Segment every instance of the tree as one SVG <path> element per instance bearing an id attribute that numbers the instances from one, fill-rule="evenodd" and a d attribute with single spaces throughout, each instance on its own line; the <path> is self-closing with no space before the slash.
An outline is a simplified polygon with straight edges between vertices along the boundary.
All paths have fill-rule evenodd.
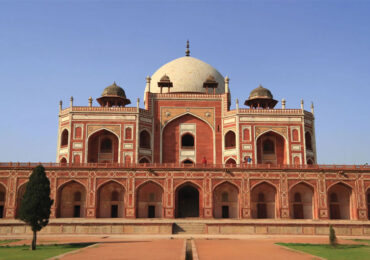
<path id="1" fill-rule="evenodd" d="M 329 237 L 330 245 L 332 246 L 336 246 L 337 244 L 337 239 L 334 228 L 330 225 L 329 228 Z"/>
<path id="2" fill-rule="evenodd" d="M 42 165 L 38 165 L 38 166 L 34 168 L 27 184 L 25 193 L 22 199 L 19 214 L 19 219 L 23 221 L 30 226 L 33 233 L 33 237 L 31 246 L 31 250 L 36 250 L 36 244 L 37 232 L 39 231 L 48 224 L 51 211 L 51 206 L 54 201 L 50 199 L 50 182 L 45 173 L 45 169 Z"/>

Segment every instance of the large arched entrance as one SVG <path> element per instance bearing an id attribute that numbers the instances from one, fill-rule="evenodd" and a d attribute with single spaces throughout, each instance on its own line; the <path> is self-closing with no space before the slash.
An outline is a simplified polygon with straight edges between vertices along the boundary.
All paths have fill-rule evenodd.
<path id="1" fill-rule="evenodd" d="M 163 188 L 156 183 L 149 181 L 140 186 L 137 191 L 137 218 L 161 218 L 163 215 L 163 202 L 162 204 L 163 196 Z"/>
<path id="2" fill-rule="evenodd" d="M 99 187 L 98 194 L 98 212 L 97 217 L 102 218 L 120 218 L 124 217 L 124 191 L 123 186 L 113 181 L 111 181 Z"/>
<path id="3" fill-rule="evenodd" d="M 220 185 L 216 187 L 213 193 L 214 211 L 214 217 L 217 218 L 238 218 L 239 216 L 238 205 L 238 188 L 234 185 L 228 182 L 225 182 Z"/>
<path id="4" fill-rule="evenodd" d="M 351 208 L 350 209 L 351 200 L 351 195 L 352 191 L 351 188 L 346 185 L 342 183 L 338 183 L 334 185 L 328 190 L 328 195 L 329 215 L 330 219 L 351 219 L 351 212 L 350 214 Z"/>
<path id="5" fill-rule="evenodd" d="M 291 218 L 296 219 L 312 219 L 313 217 L 313 205 L 312 201 L 313 201 L 314 192 L 312 187 L 304 183 L 300 183 L 296 185 L 290 190 L 289 196 L 290 206 L 290 214 Z"/>
<path id="6" fill-rule="evenodd" d="M 260 136 L 257 140 L 257 162 L 260 164 L 287 164 L 285 142 L 285 138 L 280 135 L 272 131 L 270 131 Z"/>
<path id="7" fill-rule="evenodd" d="M 264 182 L 259 184 L 253 188 L 251 193 L 252 209 L 252 217 L 255 218 L 261 219 L 268 218 L 275 218 L 276 214 L 275 213 L 276 188 L 272 185 L 266 182 Z"/>
<path id="8" fill-rule="evenodd" d="M 370 188 L 369 188 L 366 193 L 367 210 L 368 218 L 370 221 Z"/>
<path id="9" fill-rule="evenodd" d="M 207 163 L 212 164 L 213 162 L 213 149 L 214 151 L 213 142 L 214 144 L 213 135 L 214 137 L 213 131 L 209 124 L 198 118 L 189 114 L 187 114 L 175 119 L 167 124 L 164 128 L 162 134 L 162 163 L 180 163 L 186 159 L 190 159 L 195 163 L 200 163 L 205 156 L 207 159 Z"/>
<path id="10" fill-rule="evenodd" d="M 109 163 L 118 162 L 118 150 L 119 144 L 117 136 L 111 132 L 106 130 L 101 130 L 89 136 L 88 143 L 88 162 L 95 163 Z"/>
<path id="11" fill-rule="evenodd" d="M 62 218 L 74 218 L 85 217 L 85 211 L 86 191 L 83 185 L 75 181 L 71 181 L 59 188 L 58 195 L 58 202 L 59 202 L 57 210 L 57 217 Z"/>
<path id="12" fill-rule="evenodd" d="M 177 188 L 176 193 L 176 217 L 179 218 L 195 217 L 199 217 L 199 192 L 197 188 L 193 184 L 189 183 L 186 183 Z"/>

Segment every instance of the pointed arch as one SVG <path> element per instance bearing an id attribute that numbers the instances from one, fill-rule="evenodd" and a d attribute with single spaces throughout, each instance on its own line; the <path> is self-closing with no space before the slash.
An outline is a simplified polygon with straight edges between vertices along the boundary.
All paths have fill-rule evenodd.
<path id="1" fill-rule="evenodd" d="M 296 186 L 300 184 L 304 184 L 310 187 L 315 191 L 316 189 L 316 187 L 312 184 L 304 180 L 301 180 L 296 183 L 292 185 L 288 188 L 289 190 L 289 191 Z"/>
<path id="2" fill-rule="evenodd" d="M 235 184 L 229 181 L 223 181 L 214 187 L 212 194 L 213 196 L 213 213 L 215 218 L 239 218 L 240 215 L 239 210 L 239 187 Z"/>
<path id="3" fill-rule="evenodd" d="M 202 213 L 203 207 L 199 199 L 202 198 L 202 195 L 200 186 L 192 181 L 188 180 L 176 185 L 174 194 L 175 196 L 175 215 L 177 218 L 192 217 L 202 217 Z"/>
<path id="4" fill-rule="evenodd" d="M 252 218 L 269 218 L 271 219 L 276 218 L 277 214 L 276 206 L 277 196 L 277 192 L 278 190 L 276 186 L 271 183 L 264 180 L 256 184 L 251 187 L 251 198 Z"/>
<path id="5" fill-rule="evenodd" d="M 236 135 L 234 131 L 233 130 L 229 130 L 225 133 L 224 138 L 224 148 L 227 149 L 232 149 L 236 148 Z"/>
<path id="6" fill-rule="evenodd" d="M 225 161 L 225 163 L 223 164 L 230 165 L 236 165 L 237 164 L 235 158 L 231 157 L 228 157 Z"/>
<path id="7" fill-rule="evenodd" d="M 289 164 L 289 143 L 287 138 L 283 135 L 272 129 L 269 129 L 259 134 L 255 141 L 255 152 L 257 155 L 257 164 L 264 164 L 268 163 L 281 165 L 284 164 Z"/>
<path id="8" fill-rule="evenodd" d="M 174 117 L 167 121 L 163 127 L 162 126 L 161 134 L 162 136 L 164 128 L 171 122 L 181 117 L 186 115 L 190 115 L 195 117 L 199 119 L 208 124 L 211 129 L 214 130 L 214 127 L 207 121 L 197 115 L 190 112 L 185 112 L 185 113 L 178 115 Z"/>
<path id="9" fill-rule="evenodd" d="M 95 163 L 104 162 L 108 162 L 112 163 L 119 162 L 120 156 L 120 137 L 116 133 L 109 129 L 102 127 L 89 134 L 86 140 L 86 144 L 87 162 Z M 109 142 L 105 143 L 102 142 L 109 139 L 110 140 L 110 144 L 111 149 L 107 150 L 102 146 L 107 146 Z"/>
<path id="10" fill-rule="evenodd" d="M 217 187 L 222 185 L 226 183 L 231 185 L 235 187 L 238 191 L 238 192 L 240 191 L 240 187 L 236 184 L 233 182 L 229 180 L 224 180 L 222 181 L 215 186 L 214 186 L 213 190 L 215 190 Z"/>
<path id="11" fill-rule="evenodd" d="M 251 186 L 250 190 L 254 189 L 256 187 L 261 184 L 265 183 L 270 185 L 274 187 L 276 191 L 277 190 L 278 190 L 277 184 L 275 184 L 272 182 L 268 180 L 262 180 L 256 183 L 252 186 Z"/>
<path id="12" fill-rule="evenodd" d="M 345 186 L 351 190 L 351 191 L 354 190 L 354 187 L 353 187 L 349 184 L 345 182 L 341 181 L 337 181 L 331 184 L 327 187 L 327 191 L 333 186 L 338 185 L 336 184 L 341 184 Z"/>
<path id="13" fill-rule="evenodd" d="M 147 129 L 142 129 L 139 134 L 139 147 L 142 148 L 147 149 L 151 149 L 151 143 L 152 137 L 150 133 Z"/>
<path id="14" fill-rule="evenodd" d="M 111 182 L 117 183 L 118 185 L 122 186 L 122 187 L 125 191 L 126 189 L 125 185 L 119 182 L 115 179 L 108 179 L 106 180 L 98 185 L 97 184 L 96 190 L 98 190 L 98 189 L 106 184 L 110 183 Z"/>
<path id="15" fill-rule="evenodd" d="M 205 155 L 208 159 L 208 163 L 213 163 L 216 157 L 215 154 L 215 135 L 213 127 L 204 119 L 190 113 L 184 113 L 173 118 L 168 121 L 161 130 L 160 141 L 160 162 L 165 163 L 180 163 L 184 158 L 184 154 L 181 152 L 183 148 L 181 146 L 181 138 L 182 134 L 181 125 L 186 124 L 191 124 L 195 126 L 192 131 L 183 131 L 186 132 L 191 132 L 194 136 L 194 147 L 188 156 L 195 162 L 200 162 Z"/>
<path id="16" fill-rule="evenodd" d="M 104 182 L 97 187 L 96 206 L 97 204 L 97 218 L 120 218 L 124 217 L 124 198 L 126 189 L 125 189 L 124 185 L 115 180 L 110 179 Z"/>
<path id="17" fill-rule="evenodd" d="M 348 184 L 341 181 L 338 181 L 329 186 L 327 190 L 327 196 L 329 211 L 329 219 L 353 219 L 353 213 L 352 213 L 354 205 L 353 200 L 353 188 Z"/>
<path id="18" fill-rule="evenodd" d="M 315 205 L 315 188 L 310 184 L 304 181 L 300 181 L 289 188 L 289 198 L 290 214 L 291 218 L 296 219 L 313 219 L 315 210 L 314 211 Z"/>
<path id="19" fill-rule="evenodd" d="M 164 192 L 162 185 L 157 182 L 152 180 L 148 180 L 140 184 L 136 189 L 136 210 L 138 218 L 159 218 L 163 217 Z"/>
<path id="20" fill-rule="evenodd" d="M 86 213 L 85 205 L 86 203 L 87 190 L 85 185 L 80 182 L 76 180 L 70 180 L 60 185 L 57 189 L 57 217 L 62 218 L 81 217 L 85 217 Z M 80 200 L 75 200 L 75 194 L 79 193 Z"/>
<path id="21" fill-rule="evenodd" d="M 69 130 L 66 128 L 64 128 L 61 132 L 60 147 L 64 147 L 68 146 L 69 142 Z"/>

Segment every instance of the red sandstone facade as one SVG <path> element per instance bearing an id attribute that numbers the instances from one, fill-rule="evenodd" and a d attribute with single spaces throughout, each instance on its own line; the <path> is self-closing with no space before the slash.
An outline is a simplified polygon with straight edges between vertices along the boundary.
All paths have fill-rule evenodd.
<path id="1" fill-rule="evenodd" d="M 144 97 L 145 108 L 139 108 L 139 101 L 135 107 L 124 107 L 130 102 L 122 89 L 115 84 L 106 88 L 99 99 L 100 107 L 93 106 L 90 98 L 88 106 L 74 106 L 72 97 L 70 107 L 64 109 L 60 106 L 57 157 L 57 164 L 44 164 L 51 183 L 51 195 L 55 202 L 52 208 L 52 218 L 70 218 L 75 217 L 98 218 L 179 218 L 185 217 L 253 219 L 263 218 L 276 219 L 336 219 L 367 220 L 370 216 L 370 168 L 366 166 L 317 166 L 313 106 L 310 112 L 304 110 L 303 103 L 300 109 L 286 109 L 284 99 L 281 108 L 275 108 L 276 102 L 268 90 L 262 87 L 253 90 L 245 103 L 248 107 L 241 108 L 237 99 L 235 110 L 230 109 L 231 99 L 228 77 L 224 78 L 214 68 L 199 60 L 186 56 L 164 65 L 147 81 Z M 33 165 L 23 164 L 1 163 L 0 168 L 0 211 L 4 218 L 15 218 Z"/>

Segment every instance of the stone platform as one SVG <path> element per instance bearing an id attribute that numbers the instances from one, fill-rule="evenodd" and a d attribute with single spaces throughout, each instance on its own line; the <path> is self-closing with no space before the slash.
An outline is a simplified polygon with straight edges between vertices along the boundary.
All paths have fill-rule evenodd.
<path id="1" fill-rule="evenodd" d="M 50 219 L 49 225 L 42 230 L 39 234 L 104 234 L 108 235 L 117 234 L 161 234 L 165 235 L 174 234 L 204 234 L 213 235 L 234 234 L 293 235 L 328 235 L 329 231 L 329 224 L 334 227 L 337 235 L 354 236 L 370 236 L 370 221 L 336 220 L 325 221 L 321 220 L 291 220 L 253 219 L 245 220 L 217 219 L 136 219 L 132 220 L 124 219 L 108 219 L 70 218 L 59 218 L 57 219 Z M 20 221 L 12 219 L 2 219 L 0 222 L 0 235 L 18 235 L 31 234 L 31 230 Z"/>

